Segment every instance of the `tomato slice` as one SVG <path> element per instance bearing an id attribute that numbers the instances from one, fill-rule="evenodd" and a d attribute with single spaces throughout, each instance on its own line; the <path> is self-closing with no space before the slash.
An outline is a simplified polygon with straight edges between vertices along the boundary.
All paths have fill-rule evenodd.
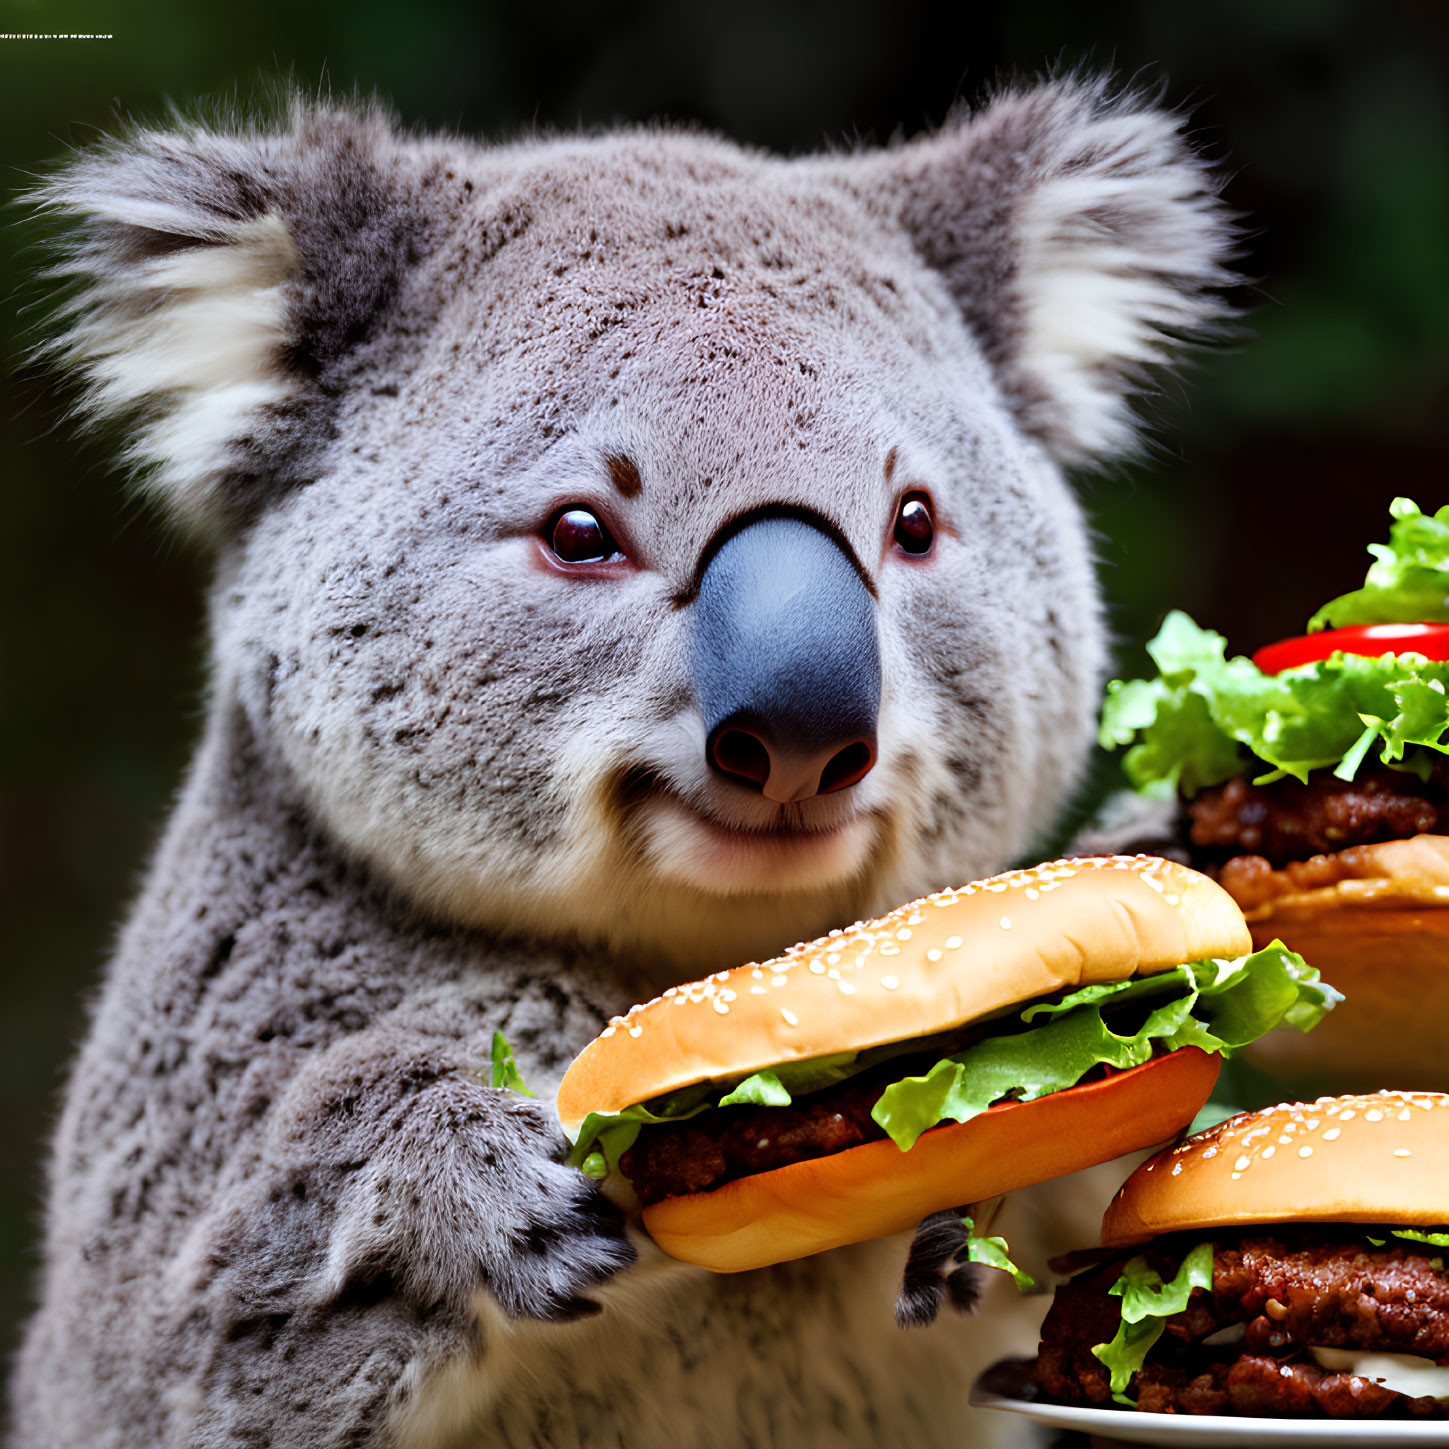
<path id="1" fill-rule="evenodd" d="M 1436 661 L 1449 661 L 1449 623 L 1385 623 L 1338 628 L 1276 642 L 1257 651 L 1252 657 L 1254 663 L 1263 673 L 1272 675 L 1289 668 L 1325 659 L 1336 651 L 1371 657 L 1392 653 L 1414 652 Z"/>

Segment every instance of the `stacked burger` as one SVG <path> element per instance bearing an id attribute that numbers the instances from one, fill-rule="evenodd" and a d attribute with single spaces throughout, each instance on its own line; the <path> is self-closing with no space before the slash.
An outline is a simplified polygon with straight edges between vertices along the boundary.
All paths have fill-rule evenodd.
<path id="1" fill-rule="evenodd" d="M 1383 1092 L 1372 1095 L 1330 1098 L 1241 1114 L 1156 1155 L 1130 1176 L 1107 1211 L 1102 1229 L 1103 1252 L 1057 1293 L 1043 1328 L 1036 1378 L 1047 1395 L 1071 1403 L 1135 1405 L 1153 1413 L 1388 1419 L 1449 1419 L 1449 1230 L 1449 1095 Z"/>
<path id="2" fill-rule="evenodd" d="M 1148 648 L 1159 674 L 1110 684 L 1101 724 L 1102 743 L 1127 750 L 1122 764 L 1130 781 L 1145 794 L 1181 800 L 1189 860 L 1218 879 L 1245 910 L 1256 942 L 1281 937 L 1344 991 L 1349 1004 L 1310 1045 L 1277 1036 L 1262 1057 L 1279 1073 L 1312 1077 L 1328 1062 L 1342 1085 L 1449 1086 L 1437 1020 L 1449 1001 L 1449 506 L 1429 516 L 1401 498 L 1393 504 L 1389 544 L 1370 546 L 1374 559 L 1363 587 L 1328 603 L 1311 618 L 1307 635 L 1268 646 L 1249 657 L 1226 657 L 1226 641 L 1181 613 L 1171 613 Z"/>
<path id="3" fill-rule="evenodd" d="M 1124 769 L 1140 791 L 1178 801 L 1188 858 L 1219 880 L 1245 910 L 1255 941 L 1281 935 L 1345 991 L 1346 1004 L 1308 1048 L 1279 1037 L 1256 1050 L 1274 1069 L 1349 1085 L 1388 1081 L 1418 1089 L 1449 1085 L 1440 1025 L 1449 990 L 1449 509 L 1430 516 L 1402 498 L 1363 587 L 1321 608 L 1305 636 L 1227 659 L 1224 639 L 1173 613 L 1149 647 L 1158 677 L 1111 684 L 1102 722 L 1102 743 L 1126 749 Z M 1325 1097 L 1238 1114 L 1155 1155 L 1129 1176 L 1104 1216 L 1100 1244 L 1057 1265 L 1076 1274 L 1054 1294 L 1035 1367 L 1036 1391 L 1060 1403 L 1173 1414 L 1396 1421 L 1449 1419 L 1449 1096 L 1431 1089 Z"/>

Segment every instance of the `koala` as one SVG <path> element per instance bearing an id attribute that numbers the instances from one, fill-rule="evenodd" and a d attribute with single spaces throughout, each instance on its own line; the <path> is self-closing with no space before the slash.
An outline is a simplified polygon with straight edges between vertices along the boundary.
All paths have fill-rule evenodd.
<path id="1" fill-rule="evenodd" d="M 990 1335 L 960 1316 L 902 1333 L 891 1315 L 906 1246 L 900 1238 L 732 1277 L 667 1260 L 565 1158 L 550 1099 L 570 1059 L 629 1002 L 1011 863 L 1043 837 L 1078 782 L 1092 738 L 1106 645 L 1089 532 L 1065 473 L 1131 448 L 1134 393 L 1221 320 L 1232 233 L 1209 169 L 1156 101 L 1081 77 L 1007 91 L 910 142 L 783 159 L 668 125 L 486 144 L 404 131 L 376 104 L 293 98 L 276 117 L 140 128 L 68 160 L 36 197 L 64 225 L 53 361 L 75 375 L 84 413 L 125 427 L 139 489 L 212 559 L 205 728 L 170 821 L 95 999 L 53 1139 L 40 1299 L 13 1376 L 15 1446 L 931 1445 L 961 1442 L 971 1359 Z M 490 1084 L 493 1032 L 503 1031 L 536 1098 Z"/>

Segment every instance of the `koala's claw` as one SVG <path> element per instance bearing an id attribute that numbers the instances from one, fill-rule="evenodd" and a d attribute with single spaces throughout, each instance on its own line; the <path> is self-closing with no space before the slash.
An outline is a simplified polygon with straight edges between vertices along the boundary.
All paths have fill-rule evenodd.
<path id="1" fill-rule="evenodd" d="M 569 1168 L 550 1162 L 548 1178 L 539 1180 L 546 1193 L 531 1204 L 535 1215 L 519 1251 L 484 1270 L 491 1291 L 509 1317 L 564 1323 L 598 1314 L 601 1304 L 585 1295 L 637 1261 L 637 1252 L 628 1238 L 624 1215 L 600 1192 L 594 1181 Z"/>
<path id="2" fill-rule="evenodd" d="M 969 1235 L 964 1219 L 967 1209 L 963 1208 L 930 1214 L 919 1225 L 909 1253 L 895 1307 L 896 1322 L 900 1328 L 925 1327 L 935 1321 L 943 1300 L 949 1298 L 952 1308 L 965 1313 L 973 1313 L 978 1305 L 981 1288 L 981 1270 L 978 1265 L 967 1262 L 946 1271 L 964 1249 Z"/>

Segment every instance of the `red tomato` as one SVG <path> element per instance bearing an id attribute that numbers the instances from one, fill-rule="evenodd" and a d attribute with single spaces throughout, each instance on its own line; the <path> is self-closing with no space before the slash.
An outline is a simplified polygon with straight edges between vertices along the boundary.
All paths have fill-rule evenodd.
<path id="1" fill-rule="evenodd" d="M 1386 623 L 1338 628 L 1280 641 L 1264 647 L 1252 656 L 1253 662 L 1263 673 L 1271 675 L 1293 667 L 1324 659 L 1336 651 L 1372 657 L 1390 653 L 1417 653 L 1436 661 L 1449 661 L 1449 623 Z"/>

